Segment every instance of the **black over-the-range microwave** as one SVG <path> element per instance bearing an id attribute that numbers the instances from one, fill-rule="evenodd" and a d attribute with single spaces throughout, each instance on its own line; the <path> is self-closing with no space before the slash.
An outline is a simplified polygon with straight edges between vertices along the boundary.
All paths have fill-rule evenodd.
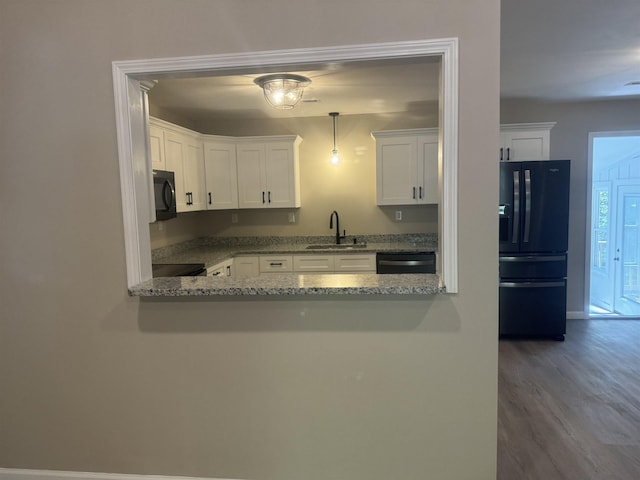
<path id="1" fill-rule="evenodd" d="M 153 178 L 156 219 L 158 221 L 170 219 L 177 216 L 176 203 L 175 181 L 174 172 L 159 170 L 153 170 Z"/>

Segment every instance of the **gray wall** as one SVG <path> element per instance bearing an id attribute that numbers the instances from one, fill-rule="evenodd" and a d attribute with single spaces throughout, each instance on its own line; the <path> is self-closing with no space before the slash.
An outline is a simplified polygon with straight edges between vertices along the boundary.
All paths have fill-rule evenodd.
<path id="1" fill-rule="evenodd" d="M 558 123 L 551 131 L 550 155 L 553 159 L 572 159 L 570 206 L 568 282 L 567 308 L 569 312 L 583 313 L 588 300 L 585 296 L 585 255 L 586 221 L 588 213 L 587 199 L 588 179 L 588 155 L 589 143 L 588 136 L 590 132 L 636 130 L 640 129 L 640 100 L 619 100 L 563 103 L 557 102 L 538 102 L 512 99 L 501 101 L 501 123 L 513 123 L 550 121 Z"/>
<path id="2" fill-rule="evenodd" d="M 0 465 L 4 467 L 289 480 L 304 478 L 487 480 L 495 478 L 497 379 L 497 283 L 497 248 L 498 165 L 491 159 L 498 146 L 499 100 L 499 0 L 472 2 L 464 0 L 336 1 L 274 0 L 266 4 L 244 0 L 112 0 L 6 1 L 0 2 L 0 145 L 2 149 L 0 314 Z M 291 298 L 143 300 L 127 297 L 111 63 L 120 60 L 426 39 L 460 36 L 460 121 L 459 226 L 460 294 L 419 298 Z"/>

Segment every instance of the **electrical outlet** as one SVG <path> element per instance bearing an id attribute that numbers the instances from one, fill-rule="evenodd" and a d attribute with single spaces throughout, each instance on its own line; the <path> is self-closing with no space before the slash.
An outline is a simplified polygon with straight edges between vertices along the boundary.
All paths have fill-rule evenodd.
<path id="1" fill-rule="evenodd" d="M 232 213 L 231 216 L 231 223 L 238 223 L 238 214 L 236 213 Z"/>
<path id="2" fill-rule="evenodd" d="M 289 212 L 288 215 L 288 219 L 289 223 L 295 223 L 296 219 L 295 216 L 295 212 Z"/>
<path id="3" fill-rule="evenodd" d="M 401 221 L 402 219 L 402 211 L 398 210 L 399 211 L 395 211 L 395 220 L 397 221 Z"/>

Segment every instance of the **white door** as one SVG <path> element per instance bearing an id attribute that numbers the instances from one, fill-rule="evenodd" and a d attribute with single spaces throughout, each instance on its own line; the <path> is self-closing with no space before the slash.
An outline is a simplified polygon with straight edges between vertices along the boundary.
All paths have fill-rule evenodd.
<path id="1" fill-rule="evenodd" d="M 629 316 L 640 316 L 640 185 L 635 185 L 618 186 L 616 215 L 617 219 L 617 225 L 614 264 L 615 275 L 614 286 L 614 312 Z"/>
<path id="2" fill-rule="evenodd" d="M 591 205 L 587 215 L 591 221 L 588 230 L 587 244 L 590 248 L 586 266 L 586 287 L 589 291 L 588 306 L 589 316 L 610 315 L 640 317 L 640 299 L 637 295 L 638 262 L 636 258 L 638 251 L 637 236 L 636 206 L 640 197 L 640 131 L 636 132 L 603 132 L 590 134 L 591 189 Z"/>
<path id="3" fill-rule="evenodd" d="M 615 268 L 614 262 L 615 250 L 612 246 L 612 241 L 615 242 L 615 217 L 612 209 L 615 205 L 615 200 L 611 196 L 611 182 L 598 182 L 593 184 L 591 216 L 592 221 L 591 238 L 590 283 L 590 302 L 592 306 L 607 312 L 614 312 L 614 290 Z"/>

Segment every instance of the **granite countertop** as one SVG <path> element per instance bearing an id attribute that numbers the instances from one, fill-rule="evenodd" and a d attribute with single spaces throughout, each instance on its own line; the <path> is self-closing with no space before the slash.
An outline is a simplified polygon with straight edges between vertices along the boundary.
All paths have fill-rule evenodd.
<path id="1" fill-rule="evenodd" d="M 439 276 L 434 274 L 388 275 L 365 274 L 275 274 L 240 280 L 212 277 L 187 277 L 157 278 L 146 281 L 130 289 L 130 295 L 147 297 L 154 296 L 166 297 L 193 296 L 245 296 L 268 295 L 374 295 L 387 294 L 420 295 L 440 293 Z"/>
<path id="2" fill-rule="evenodd" d="M 396 294 L 423 295 L 443 292 L 438 274 L 391 274 L 381 275 L 370 273 L 364 274 L 315 274 L 279 273 L 258 276 L 254 278 L 238 279 L 199 276 L 189 277 L 153 278 L 128 289 L 131 296 L 154 297 L 209 296 L 303 295 L 365 295 Z M 243 255 L 296 254 L 356 254 L 360 253 L 437 251 L 437 239 L 435 235 L 382 235 L 358 236 L 357 243 L 366 243 L 366 247 L 338 249 L 332 246 L 336 239 L 329 237 L 263 237 L 228 239 L 206 238 L 175 246 L 154 250 L 152 256 L 154 263 L 204 263 L 207 268 L 234 257 Z M 327 245 L 326 249 L 307 249 L 308 245 Z M 353 243 L 351 236 L 344 243 L 349 244 Z"/>
<path id="3" fill-rule="evenodd" d="M 154 250 L 152 254 L 154 263 L 204 263 L 206 268 L 210 267 L 236 256 L 245 255 L 294 254 L 356 254 L 360 253 L 437 251 L 437 239 L 430 235 L 417 236 L 391 235 L 387 236 L 378 235 L 357 237 L 358 244 L 366 243 L 365 247 L 358 246 L 354 248 L 336 248 L 332 245 L 336 242 L 332 237 L 274 237 L 270 242 L 268 238 L 262 237 L 235 242 L 231 238 L 226 242 L 201 240 L 176 248 L 167 248 Z M 327 245 L 327 249 L 308 249 L 308 245 Z M 343 244 L 351 246 L 350 238 Z"/>

